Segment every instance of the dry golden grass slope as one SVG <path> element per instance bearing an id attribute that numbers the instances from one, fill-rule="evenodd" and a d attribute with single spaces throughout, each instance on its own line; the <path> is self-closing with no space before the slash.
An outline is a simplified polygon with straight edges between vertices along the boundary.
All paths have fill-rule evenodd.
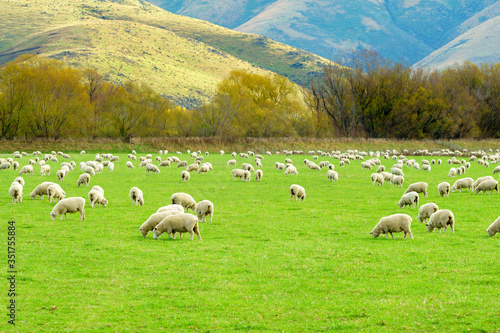
<path id="1" fill-rule="evenodd" d="M 154 90 L 171 98 L 182 105 L 191 106 L 211 96 L 218 82 L 234 69 L 244 69 L 258 73 L 275 72 L 286 76 L 298 83 L 306 82 L 309 76 L 316 74 L 327 60 L 301 50 L 273 41 L 261 36 L 236 32 L 207 22 L 170 13 L 142 0 L 122 0 L 108 1 L 86 0 L 2 0 L 0 4 L 1 17 L 0 24 L 0 64 L 13 60 L 20 54 L 34 53 L 55 58 L 77 68 L 94 67 L 110 81 L 119 83 L 129 80 L 150 85 Z"/>

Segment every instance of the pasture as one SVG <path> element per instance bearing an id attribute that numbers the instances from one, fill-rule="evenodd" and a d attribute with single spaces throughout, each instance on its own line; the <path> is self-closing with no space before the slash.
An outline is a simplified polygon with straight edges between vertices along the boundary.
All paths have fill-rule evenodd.
<path id="1" fill-rule="evenodd" d="M 309 171 L 302 161 L 311 155 L 290 156 L 300 174 L 288 176 L 275 169 L 275 161 L 284 162 L 285 155 L 264 156 L 262 182 L 233 181 L 231 171 L 234 167 L 225 165 L 232 156 L 212 153 L 204 158 L 214 166 L 207 175 L 192 173 L 189 182 L 180 181 L 181 168 L 164 166 L 159 174 L 146 174 L 136 161 L 134 170 L 126 169 L 127 154 L 119 154 L 113 173 L 107 169 L 91 178 L 90 187 L 77 187 L 80 161 L 94 160 L 95 152 L 82 155 L 73 151 L 71 156 L 78 166 L 60 183 L 68 197 L 80 196 L 86 199 L 86 220 L 79 220 L 79 214 L 67 214 L 67 220 L 51 220 L 49 213 L 54 205 L 46 198 L 30 199 L 29 193 L 43 181 L 57 182 L 56 172 L 64 160 L 59 156 L 59 163 L 51 163 L 51 176 L 40 176 L 40 167 L 36 165 L 34 174 L 23 176 L 26 182 L 22 203 L 12 204 L 8 191 L 10 184 L 20 174 L 12 169 L 0 172 L 4 252 L 7 247 L 7 221 L 16 220 L 16 328 L 23 331 L 84 332 L 194 331 L 207 332 L 242 331 L 260 332 L 353 331 L 500 331 L 499 235 L 488 237 L 485 230 L 500 214 L 500 194 L 451 193 L 448 198 L 438 196 L 437 185 L 445 180 L 451 184 L 458 178 L 491 175 L 496 163 L 487 168 L 474 162 L 465 175 L 448 179 L 448 157 L 440 157 L 444 163 L 432 166 L 431 173 L 403 166 L 406 181 L 401 189 L 386 183 L 382 186 L 373 186 L 369 177 L 376 169 L 362 171 L 359 160 L 343 167 L 330 157 L 319 157 L 333 163 L 340 179 L 335 183 L 327 181 L 326 170 Z M 189 192 L 196 201 L 211 200 L 216 208 L 212 223 L 200 223 L 201 242 L 187 234 L 174 240 L 163 234 L 159 240 L 154 240 L 151 233 L 144 239 L 137 228 L 160 207 L 168 204 L 174 192 Z M 420 197 L 420 205 L 430 202 L 455 213 L 455 233 L 440 234 L 435 229 L 431 234 L 417 219 L 418 209 L 400 208 L 396 205 L 408 184 L 422 180 L 429 184 L 429 198 Z M 412 230 L 414 239 L 403 240 L 403 233 L 395 233 L 395 240 L 381 236 L 375 239 L 369 233 L 381 218 L 396 213 L 406 213 L 413 217 Z M 106 208 L 90 208 L 87 195 L 93 185 L 101 185 L 109 202 Z M 290 184 L 299 184 L 306 189 L 305 202 L 290 201 Z M 145 206 L 133 206 L 128 193 L 134 185 L 144 192 Z M 2 307 L 6 313 L 8 287 L 4 283 Z M 380 159 L 388 171 L 395 161 Z M 236 157 L 239 166 L 243 161 L 254 165 L 254 160 Z M 192 162 L 192 158 L 184 151 L 178 158 Z M 4 313 L 0 331 L 9 329 Z M 28 164 L 29 156 L 18 160 L 21 166 Z M 424 157 L 415 156 L 419 165 Z"/>

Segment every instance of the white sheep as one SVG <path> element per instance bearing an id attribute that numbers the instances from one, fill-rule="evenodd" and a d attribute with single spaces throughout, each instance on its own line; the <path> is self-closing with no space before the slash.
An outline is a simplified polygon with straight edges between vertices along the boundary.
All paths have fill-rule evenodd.
<path id="1" fill-rule="evenodd" d="M 58 201 L 65 199 L 66 195 L 65 191 L 64 191 L 60 185 L 56 184 L 52 184 L 47 187 L 47 195 L 49 199 L 49 203 L 53 202 L 52 201 L 52 199 L 58 199 Z"/>
<path id="2" fill-rule="evenodd" d="M 64 181 L 64 179 L 66 175 L 65 171 L 63 170 L 58 170 L 56 173 L 56 175 L 58 179 L 58 181 Z"/>
<path id="3" fill-rule="evenodd" d="M 187 161 L 180 161 L 177 166 L 178 168 L 183 167 L 187 167 Z"/>
<path id="4" fill-rule="evenodd" d="M 199 168 L 200 167 L 199 164 L 195 163 L 188 165 L 186 169 L 186 171 L 190 172 L 195 171 L 197 171 Z"/>
<path id="5" fill-rule="evenodd" d="M 42 196 L 47 195 L 47 187 L 56 183 L 50 182 L 44 182 L 40 184 L 30 193 L 30 195 L 31 199 L 35 199 L 38 196 L 40 196 L 42 200 L 43 198 L 44 197 Z"/>
<path id="6" fill-rule="evenodd" d="M 0 170 L 7 170 L 11 168 L 11 164 L 8 162 L 4 162 L 0 164 Z"/>
<path id="7" fill-rule="evenodd" d="M 8 193 L 9 191 L 9 194 L 12 198 L 12 203 L 16 203 L 17 202 L 21 203 L 22 201 L 22 196 L 23 186 L 19 183 L 17 182 L 13 182 L 10 187 Z"/>
<path id="8" fill-rule="evenodd" d="M 427 164 L 426 164 L 422 166 L 422 170 L 425 171 L 431 172 L 431 166 Z"/>
<path id="9" fill-rule="evenodd" d="M 382 186 L 384 183 L 384 177 L 379 173 L 374 173 L 372 174 L 371 175 L 372 185 L 376 186 L 374 185 L 378 184 L 380 186 Z"/>
<path id="10" fill-rule="evenodd" d="M 93 186 L 91 190 L 96 190 L 100 192 L 104 195 L 104 191 L 100 186 L 96 185 L 94 186 Z"/>
<path id="11" fill-rule="evenodd" d="M 250 181 L 250 177 L 251 175 L 250 171 L 246 170 L 244 170 L 243 173 L 243 178 L 242 176 L 243 181 L 247 181 L 246 182 Z"/>
<path id="12" fill-rule="evenodd" d="M 236 165 L 237 161 L 235 159 L 231 159 L 227 161 L 226 165 L 228 166 L 232 165 Z"/>
<path id="13" fill-rule="evenodd" d="M 488 228 L 486 231 L 489 237 L 493 236 L 497 233 L 500 232 L 500 217 L 498 217 Z"/>
<path id="14" fill-rule="evenodd" d="M 51 169 L 50 165 L 43 165 L 42 167 L 41 165 L 40 175 L 43 176 L 50 175 L 50 171 Z"/>
<path id="15" fill-rule="evenodd" d="M 475 193 L 478 194 L 481 190 L 483 193 L 483 194 L 489 190 L 491 195 L 495 189 L 497 194 L 498 194 L 498 181 L 494 180 L 486 180 L 478 184 L 475 189 Z"/>
<path id="16" fill-rule="evenodd" d="M 394 186 L 401 187 L 403 187 L 402 186 L 404 182 L 404 177 L 402 176 L 392 175 L 391 180 Z"/>
<path id="17" fill-rule="evenodd" d="M 391 182 L 392 180 L 393 174 L 388 172 L 382 171 L 380 174 L 384 177 L 384 181 L 388 181 Z"/>
<path id="18" fill-rule="evenodd" d="M 200 166 L 200 167 L 197 172 L 199 174 L 201 173 L 206 174 L 209 170 L 209 166 L 207 165 L 204 165 Z"/>
<path id="19" fill-rule="evenodd" d="M 418 217 L 418 218 L 421 223 L 426 222 L 427 218 L 430 218 L 431 215 L 437 211 L 438 211 L 438 206 L 434 203 L 429 203 L 422 205 L 419 210 Z"/>
<path id="20" fill-rule="evenodd" d="M 83 171 L 88 174 L 92 176 L 95 176 L 95 168 L 91 166 L 87 166 L 89 165 L 85 166 Z"/>
<path id="21" fill-rule="evenodd" d="M 409 233 L 410 238 L 413 239 L 413 236 L 411 230 L 411 225 L 412 219 L 409 215 L 405 214 L 393 214 L 393 215 L 382 217 L 378 223 L 373 229 L 370 233 L 375 239 L 381 234 L 385 234 L 387 239 L 389 234 L 391 234 L 392 238 L 395 239 L 393 232 L 404 232 L 404 236 L 403 239 L 407 239 L 406 238 Z"/>
<path id="22" fill-rule="evenodd" d="M 480 177 L 476 179 L 477 180 L 473 183 L 472 188 L 472 190 L 476 190 L 474 189 L 482 182 L 486 180 L 493 180 L 495 179 L 491 176 L 483 176 L 485 177 Z"/>
<path id="23" fill-rule="evenodd" d="M 243 179 L 244 174 L 244 170 L 240 169 L 233 169 L 232 172 L 233 180 L 237 180 L 235 179 L 238 178 Z"/>
<path id="24" fill-rule="evenodd" d="M 144 205 L 144 202 L 143 193 L 140 189 L 136 187 L 132 187 L 130 190 L 129 195 L 130 199 L 131 199 L 133 204 L 136 205 L 140 205 L 140 206 Z"/>
<path id="25" fill-rule="evenodd" d="M 101 205 L 104 207 L 106 207 L 108 203 L 108 200 L 104 198 L 104 196 L 102 192 L 96 189 L 91 189 L 93 190 L 89 191 L 88 196 L 90 204 L 90 207 L 93 208 L 97 202 L 98 206 Z"/>
<path id="26" fill-rule="evenodd" d="M 156 173 L 160 173 L 160 171 L 158 167 L 156 165 L 152 164 L 149 164 L 145 166 L 146 173 L 149 173 L 150 171 Z"/>
<path id="27" fill-rule="evenodd" d="M 157 166 L 160 167 L 166 167 L 164 166 L 170 167 L 171 162 L 169 161 L 171 160 L 166 159 L 168 160 L 161 161 L 159 165 Z"/>
<path id="28" fill-rule="evenodd" d="M 190 173 L 188 171 L 184 170 L 181 173 L 181 179 L 184 181 L 189 181 L 190 177 Z"/>
<path id="29" fill-rule="evenodd" d="M 114 169 L 114 163 L 110 162 L 108 164 L 108 168 L 112 173 Z"/>
<path id="30" fill-rule="evenodd" d="M 19 176 L 20 177 L 16 177 L 14 181 L 15 182 L 19 183 L 20 184 L 24 187 L 25 186 L 25 182 L 23 178 Z"/>
<path id="31" fill-rule="evenodd" d="M 19 173 L 20 175 L 27 174 L 31 174 L 32 176 L 33 172 L 33 166 L 31 165 L 26 165 L 22 167 Z"/>
<path id="32" fill-rule="evenodd" d="M 186 193 L 181 193 L 174 193 L 171 197 L 171 203 L 174 204 L 178 204 L 182 205 L 185 209 L 187 212 L 190 208 L 193 212 L 195 209 L 196 203 L 193 197 Z"/>
<path id="33" fill-rule="evenodd" d="M 59 201 L 56 205 L 52 210 L 50 214 L 52 220 L 56 220 L 57 216 L 61 215 L 61 220 L 64 218 L 66 221 L 66 213 L 73 213 L 80 212 L 80 220 L 85 220 L 85 213 L 84 209 L 85 203 L 85 199 L 82 197 L 70 197 L 72 198 L 67 198 Z"/>
<path id="34" fill-rule="evenodd" d="M 455 177 L 457 172 L 457 169 L 453 167 L 451 168 L 450 169 L 448 175 L 448 177 Z"/>
<path id="35" fill-rule="evenodd" d="M 261 181 L 263 175 L 263 171 L 261 169 L 257 169 L 255 172 L 255 180 L 257 181 Z"/>
<path id="36" fill-rule="evenodd" d="M 424 197 L 428 197 L 427 192 L 428 184 L 424 182 L 418 182 L 416 183 L 410 184 L 404 193 L 404 194 L 414 191 L 418 193 L 423 193 L 424 195 Z"/>
<path id="37" fill-rule="evenodd" d="M 197 235 L 199 240 L 202 241 L 198 226 L 198 218 L 191 214 L 184 214 L 171 215 L 164 218 L 153 230 L 153 238 L 157 239 L 165 232 L 171 237 L 175 239 L 177 231 L 180 235 L 181 240 L 182 238 L 182 233 L 189 232 L 191 236 L 192 241 L 195 233 Z"/>
<path id="38" fill-rule="evenodd" d="M 338 174 L 337 172 L 333 170 L 329 170 L 327 173 L 327 178 L 329 181 L 333 181 L 334 182 L 338 181 Z"/>
<path id="39" fill-rule="evenodd" d="M 397 204 L 400 208 L 403 208 L 407 206 L 411 206 L 411 208 L 414 208 L 415 203 L 418 210 L 419 206 L 419 197 L 417 192 L 413 191 L 407 193 L 403 194 L 400 200 Z"/>
<path id="40" fill-rule="evenodd" d="M 449 224 L 453 234 L 454 230 L 455 221 L 453 213 L 449 210 L 445 209 L 443 210 L 439 210 L 431 215 L 429 221 L 426 226 L 429 232 L 432 232 L 436 227 L 439 231 L 440 234 L 443 227 L 445 234 Z"/>
<path id="41" fill-rule="evenodd" d="M 438 185 L 438 192 L 441 197 L 449 197 L 450 188 L 450 184 L 447 182 L 443 182 Z"/>
<path id="42" fill-rule="evenodd" d="M 214 206 L 212 202 L 208 200 L 202 200 L 196 204 L 195 209 L 196 216 L 198 217 L 198 222 L 206 222 L 206 216 L 210 216 L 210 224 L 212 221 L 212 217 L 214 213 Z"/>
<path id="43" fill-rule="evenodd" d="M 126 167 L 130 169 L 134 169 L 134 166 L 132 162 L 131 161 L 127 161 L 126 163 Z"/>
<path id="44" fill-rule="evenodd" d="M 298 172 L 295 166 L 291 165 L 289 165 L 286 169 L 284 173 L 286 175 L 298 175 Z"/>
<path id="45" fill-rule="evenodd" d="M 296 184 L 292 184 L 290 187 L 290 191 L 291 199 L 292 201 L 295 197 L 295 200 L 302 200 L 302 202 L 305 198 L 306 197 L 305 190 L 302 186 Z"/>
<path id="46" fill-rule="evenodd" d="M 84 173 L 80 175 L 77 181 L 77 185 L 78 187 L 83 184 L 87 187 L 89 186 L 90 178 L 90 174 L 86 173 Z"/>
<path id="47" fill-rule="evenodd" d="M 184 207 L 182 205 L 178 204 L 169 204 L 169 205 L 161 207 L 157 210 L 157 213 L 164 211 L 177 211 L 181 213 L 185 212 L 184 211 Z"/>
<path id="48" fill-rule="evenodd" d="M 461 193 L 462 191 L 462 189 L 466 188 L 470 191 L 472 188 L 473 182 L 475 181 L 471 178 L 469 177 L 467 178 L 463 178 L 456 180 L 454 184 L 452 185 L 451 190 L 453 192 L 460 190 Z"/>
<path id="49" fill-rule="evenodd" d="M 146 237 L 148 233 L 154 229 L 165 217 L 173 215 L 177 215 L 182 213 L 184 212 L 183 208 L 181 207 L 182 208 L 181 212 L 173 210 L 169 210 L 158 212 L 153 214 L 143 223 L 139 229 L 144 238 Z"/>

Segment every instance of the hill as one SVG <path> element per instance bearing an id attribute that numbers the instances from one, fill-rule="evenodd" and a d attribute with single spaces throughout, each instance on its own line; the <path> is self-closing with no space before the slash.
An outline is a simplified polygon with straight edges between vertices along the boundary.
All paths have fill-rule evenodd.
<path id="1" fill-rule="evenodd" d="M 329 59 L 334 59 L 339 52 L 354 48 L 368 48 L 377 51 L 387 58 L 412 64 L 422 59 L 471 29 L 487 20 L 498 16 L 500 1 L 490 0 L 404 0 L 388 0 L 384 1 L 364 0 L 355 1 L 341 0 L 333 2 L 314 0 L 309 1 L 291 0 L 263 0 L 257 1 L 241 0 L 235 1 L 233 7 L 228 5 L 229 0 L 178 0 L 174 1 L 150 0 L 163 8 L 178 13 L 207 20 L 238 31 L 259 34 L 270 38 L 314 53 Z M 482 54 L 484 48 L 477 48 L 473 57 L 479 59 L 490 57 Z M 500 55 L 494 57 L 494 61 L 500 61 Z"/>
<path id="2" fill-rule="evenodd" d="M 10 0 L 0 2 L 2 17 L 0 24 L 0 64 L 4 64 L 25 53 L 34 53 L 58 59 L 77 68 L 94 67 L 110 81 L 119 83 L 129 80 L 150 85 L 156 91 L 169 97 L 181 105 L 190 107 L 211 96 L 217 83 L 233 69 L 242 69 L 263 74 L 272 71 L 285 76 L 300 84 L 307 81 L 310 75 L 316 75 L 327 60 L 304 51 L 255 35 L 233 31 L 201 20 L 175 15 L 142 0 L 99 1 L 67 0 L 55 2 L 47 0 Z"/>

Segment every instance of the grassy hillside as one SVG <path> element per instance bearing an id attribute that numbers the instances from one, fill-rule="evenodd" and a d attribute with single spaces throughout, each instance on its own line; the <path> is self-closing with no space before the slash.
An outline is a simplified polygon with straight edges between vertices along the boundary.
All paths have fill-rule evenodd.
<path id="1" fill-rule="evenodd" d="M 270 70 L 286 76 L 300 83 L 306 81 L 309 74 L 320 71 L 319 66 L 327 60 L 255 35 L 239 33 L 202 21 L 172 14 L 146 2 L 137 0 L 109 1 L 62 1 L 54 2 L 47 0 L 32 1 L 22 0 L 0 1 L 2 16 L 0 24 L 0 64 L 8 62 L 25 53 L 36 53 L 56 58 L 76 67 L 96 67 L 109 81 L 118 82 L 129 80 L 150 85 L 157 91 L 170 97 L 182 105 L 191 106 L 211 95 L 217 83 L 233 69 L 243 69 L 263 74 Z"/>

